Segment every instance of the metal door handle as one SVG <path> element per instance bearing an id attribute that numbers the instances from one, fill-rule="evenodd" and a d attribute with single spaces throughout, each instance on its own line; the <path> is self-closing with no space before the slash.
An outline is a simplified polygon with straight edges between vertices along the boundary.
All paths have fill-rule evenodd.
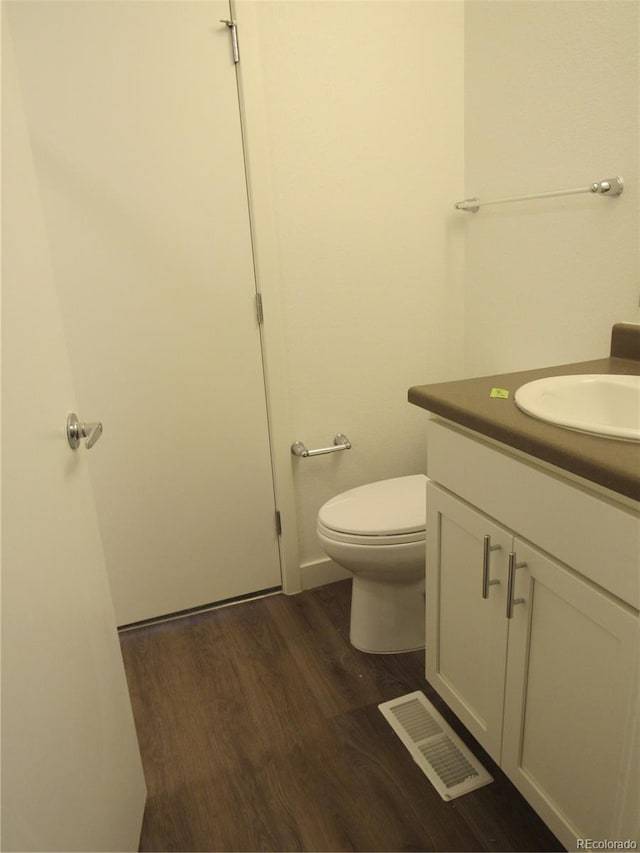
<path id="1" fill-rule="evenodd" d="M 87 423 L 81 423 L 75 413 L 70 413 L 67 418 L 66 427 L 66 432 L 69 445 L 74 450 L 78 448 L 82 439 L 85 438 L 85 448 L 91 449 L 103 433 L 103 427 L 101 422 Z"/>
<path id="2" fill-rule="evenodd" d="M 525 599 L 521 597 L 514 599 L 515 583 L 515 572 L 517 569 L 527 567 L 527 562 L 516 562 L 517 558 L 515 552 L 510 552 L 509 556 L 508 573 L 507 601 L 506 608 L 506 617 L 510 620 L 513 616 L 513 607 L 518 604 L 525 603 Z"/>
<path id="3" fill-rule="evenodd" d="M 482 599 L 488 599 L 489 595 L 489 587 L 493 585 L 499 585 L 500 581 L 497 579 L 489 580 L 489 570 L 490 552 L 501 549 L 501 545 L 491 545 L 491 539 L 490 535 L 485 535 L 483 542 L 483 564 L 482 587 Z"/>

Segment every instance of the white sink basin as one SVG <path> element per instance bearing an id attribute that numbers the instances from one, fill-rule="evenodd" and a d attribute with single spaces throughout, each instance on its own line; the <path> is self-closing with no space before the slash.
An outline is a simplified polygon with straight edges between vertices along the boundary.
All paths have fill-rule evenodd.
<path id="1" fill-rule="evenodd" d="M 640 441 L 640 376 L 604 374 L 586 374 L 549 377 L 525 384 L 515 391 L 515 403 L 521 410 L 534 417 L 566 428 L 624 440 Z"/>

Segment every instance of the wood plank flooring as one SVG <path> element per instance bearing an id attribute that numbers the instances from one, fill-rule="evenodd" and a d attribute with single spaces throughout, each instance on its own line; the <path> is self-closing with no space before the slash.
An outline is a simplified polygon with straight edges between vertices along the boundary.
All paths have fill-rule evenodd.
<path id="1" fill-rule="evenodd" d="M 424 680 L 424 652 L 378 656 L 362 654 L 349 645 L 350 580 L 291 596 L 278 595 L 121 634 L 121 642 L 149 792 L 140 851 L 551 851 L 563 849 L 506 778 L 455 719 Z M 449 803 L 442 801 L 379 712 L 376 704 L 418 689 L 423 690 L 472 748 L 496 780 L 492 784 Z"/>

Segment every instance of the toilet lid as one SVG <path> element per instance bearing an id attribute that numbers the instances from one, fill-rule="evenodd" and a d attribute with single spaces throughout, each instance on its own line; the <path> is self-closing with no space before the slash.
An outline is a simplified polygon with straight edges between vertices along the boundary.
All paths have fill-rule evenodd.
<path id="1" fill-rule="evenodd" d="M 342 532 L 365 536 L 393 535 L 424 531 L 426 524 L 426 488 L 427 478 L 420 474 L 374 482 L 342 493 L 327 501 L 321 508 L 318 515 L 319 522 L 327 528 Z"/>

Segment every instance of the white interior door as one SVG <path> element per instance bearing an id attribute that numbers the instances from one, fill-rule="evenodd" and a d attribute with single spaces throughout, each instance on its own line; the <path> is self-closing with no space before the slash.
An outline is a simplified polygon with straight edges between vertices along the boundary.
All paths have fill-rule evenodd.
<path id="1" fill-rule="evenodd" d="M 84 418 L 104 421 L 100 452 L 90 458 L 90 471 L 119 625 L 274 587 L 281 583 L 263 370 L 235 70 L 227 27 L 219 21 L 230 17 L 228 0 L 181 0 L 177 2 L 10 2 L 8 8 L 67 337 L 75 355 L 72 369 Z"/>
<path id="2" fill-rule="evenodd" d="M 86 450 L 71 451 L 64 430 L 67 413 L 75 407 L 70 369 L 51 269 L 40 203 L 16 77 L 8 28 L 3 22 L 2 43 L 2 694 L 2 798 L 1 845 L 2 850 L 137 850 L 146 792 L 86 463 Z"/>

